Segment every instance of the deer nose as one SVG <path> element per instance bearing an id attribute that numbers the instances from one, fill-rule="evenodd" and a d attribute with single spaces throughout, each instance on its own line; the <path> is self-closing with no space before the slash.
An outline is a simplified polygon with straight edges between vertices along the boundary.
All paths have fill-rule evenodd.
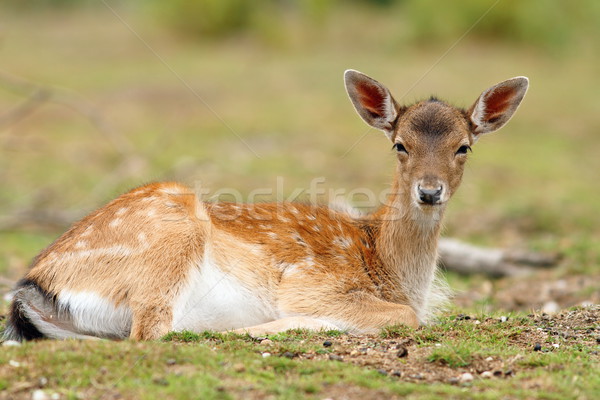
<path id="1" fill-rule="evenodd" d="M 418 188 L 419 198 L 422 202 L 426 204 L 433 205 L 440 202 L 443 189 L 441 185 L 437 188 L 431 189 L 422 188 L 420 185 Z"/>

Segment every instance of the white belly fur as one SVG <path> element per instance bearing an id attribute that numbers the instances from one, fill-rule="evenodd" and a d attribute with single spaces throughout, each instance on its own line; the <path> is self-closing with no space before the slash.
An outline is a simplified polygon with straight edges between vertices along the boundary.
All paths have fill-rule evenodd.
<path id="1" fill-rule="evenodd" d="M 174 302 L 172 331 L 181 331 L 185 330 L 197 332 L 208 330 L 214 330 L 218 331 L 246 327 L 263 323 L 279 318 L 279 314 L 268 299 L 262 298 L 255 291 L 251 291 L 233 276 L 224 272 L 229 266 L 221 268 L 214 263 L 207 251 L 203 262 L 199 265 L 195 265 L 191 268 L 186 284 Z M 229 268 L 240 268 L 236 264 Z"/>

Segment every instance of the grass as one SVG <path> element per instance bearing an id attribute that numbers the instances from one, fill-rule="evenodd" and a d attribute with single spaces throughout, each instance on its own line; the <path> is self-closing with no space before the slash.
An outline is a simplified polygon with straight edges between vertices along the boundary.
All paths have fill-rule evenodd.
<path id="1" fill-rule="evenodd" d="M 99 398 L 108 394 L 125 398 L 187 398 L 200 396 L 207 399 L 248 398 L 316 398 L 363 395 L 388 397 L 410 395 L 415 398 L 443 395 L 461 398 L 496 398 L 506 396 L 525 398 L 592 398 L 600 382 L 596 372 L 600 359 L 593 335 L 582 336 L 577 340 L 561 340 L 554 338 L 543 343 L 543 350 L 536 352 L 531 345 L 543 324 L 523 314 L 514 314 L 505 323 L 490 315 L 483 321 L 455 319 L 455 315 L 446 315 L 438 324 L 412 331 L 399 327 L 390 327 L 377 336 L 356 338 L 337 331 L 319 333 L 295 330 L 257 340 L 245 335 L 205 332 L 198 334 L 188 332 L 170 333 L 157 342 L 61 341 L 28 342 L 19 347 L 4 347 L 0 357 L 0 385 L 8 396 L 25 397 L 42 382 L 45 393 L 58 393 L 64 398 Z M 394 345 L 399 342 L 408 348 L 408 357 L 394 358 Z M 454 379 L 469 371 L 476 375 L 474 381 L 462 385 Z M 354 351 L 368 348 L 370 365 L 366 367 Z M 420 370 L 430 384 L 424 385 L 411 376 Z M 481 378 L 478 374 L 487 369 L 499 372 L 490 379 Z M 330 358 L 331 353 L 338 355 L 341 361 Z M 329 347 L 322 346 L 326 340 L 333 344 Z M 401 371 L 399 378 L 390 371 Z M 558 341 L 560 348 L 551 346 Z"/>
<path id="2" fill-rule="evenodd" d="M 326 176 L 326 189 L 367 187 L 377 193 L 388 186 L 394 159 L 384 135 L 367 131 L 345 96 L 341 76 L 345 68 L 357 68 L 385 83 L 403 104 L 433 94 L 468 107 L 482 90 L 510 76 L 528 75 L 532 86 L 520 111 L 504 130 L 483 139 L 474 148 L 462 185 L 447 213 L 446 234 L 484 245 L 527 248 L 564 253 L 565 261 L 550 276 L 559 279 L 577 274 L 588 280 L 597 275 L 600 259 L 600 205 L 597 186 L 600 147 L 597 93 L 598 52 L 576 52 L 562 58 L 531 47 L 474 40 L 469 35 L 443 57 L 439 58 L 458 38 L 449 36 L 426 48 L 408 46 L 397 35 L 402 15 L 369 15 L 372 29 L 355 29 L 364 24 L 364 14 L 342 14 L 330 26 L 281 48 L 233 38 L 219 43 L 192 42 L 173 35 L 147 16 L 119 9 L 119 13 L 169 65 L 165 65 L 108 11 L 94 9 L 6 16 L 0 29 L 4 71 L 50 87 L 78 104 L 87 104 L 108 128 L 104 132 L 75 110 L 56 103 L 44 104 L 22 121 L 0 127 L 1 220 L 23 210 L 71 210 L 85 214 L 130 187 L 154 180 L 172 179 L 212 189 L 235 188 L 244 197 L 257 187 L 278 190 L 278 177 L 283 177 L 281 195 L 287 197 L 297 188 L 307 188 L 314 177 Z M 444 314 L 438 324 L 415 331 L 401 327 L 386 327 L 379 336 L 354 338 L 339 332 L 314 333 L 294 331 L 272 337 L 267 345 L 248 337 L 213 333 L 173 333 L 156 342 L 36 342 L 17 347 L 2 347 L 0 354 L 0 398 L 28 398 L 46 377 L 43 390 L 69 398 L 99 398 L 119 394 L 125 398 L 384 398 L 407 396 L 411 398 L 593 398 L 598 388 L 597 322 L 577 329 L 588 336 L 579 340 L 560 338 L 523 312 L 494 311 L 497 307 L 492 294 L 477 299 L 473 308 Z M 0 232 L 0 277 L 21 278 L 32 258 L 63 231 L 28 225 Z M 26 98 L 0 85 L 0 110 L 11 110 Z M 449 275 L 452 287 L 465 291 L 481 286 L 483 278 Z M 466 385 L 447 382 L 467 371 L 477 378 Z M 502 377 L 480 379 L 480 367 L 501 370 Z M 408 346 L 408 359 L 393 356 L 397 345 Z M 457 313 L 470 313 L 472 320 L 456 319 Z M 531 351 L 537 341 L 544 347 L 542 352 Z M 590 296 L 597 286 L 584 289 Z M 501 324 L 499 315 L 510 316 Z"/>

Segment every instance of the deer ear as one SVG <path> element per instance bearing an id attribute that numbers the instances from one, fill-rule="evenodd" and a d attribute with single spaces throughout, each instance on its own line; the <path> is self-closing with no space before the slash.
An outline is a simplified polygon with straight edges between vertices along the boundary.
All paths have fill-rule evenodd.
<path id="1" fill-rule="evenodd" d="M 475 127 L 473 133 L 476 140 L 483 134 L 489 133 L 498 130 L 509 121 L 519 106 L 527 91 L 529 83 L 528 78 L 524 77 L 516 77 L 495 85 L 483 92 L 468 112 L 471 120 Z"/>
<path id="2" fill-rule="evenodd" d="M 398 106 L 387 88 L 375 80 L 355 70 L 346 70 L 344 75 L 346 90 L 356 110 L 361 117 L 368 125 L 381 130 L 391 139 L 394 131 L 394 124 L 398 115 Z"/>

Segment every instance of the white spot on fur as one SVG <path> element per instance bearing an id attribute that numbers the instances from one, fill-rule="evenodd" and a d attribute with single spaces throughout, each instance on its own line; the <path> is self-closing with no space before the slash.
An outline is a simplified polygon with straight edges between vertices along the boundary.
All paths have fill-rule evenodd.
<path id="1" fill-rule="evenodd" d="M 93 225 L 89 225 L 80 236 L 81 237 L 86 237 L 92 234 L 94 230 L 94 229 Z"/>
<path id="2" fill-rule="evenodd" d="M 316 220 L 316 217 L 314 215 L 307 214 L 309 215 L 306 216 L 308 220 L 314 220 L 312 221 Z"/>
<path id="3" fill-rule="evenodd" d="M 82 249 L 87 247 L 87 242 L 85 241 L 79 241 L 73 246 L 78 249 Z"/>
<path id="4" fill-rule="evenodd" d="M 121 207 L 120 209 L 115 212 L 116 217 L 117 216 L 121 216 L 127 212 L 128 208 L 126 207 Z"/>
<path id="5" fill-rule="evenodd" d="M 267 235 L 268 236 L 272 239 L 277 239 L 278 237 L 278 235 L 277 234 L 272 232 L 268 232 Z"/>
<path id="6" fill-rule="evenodd" d="M 148 209 L 146 213 L 146 216 L 150 218 L 151 218 L 157 215 L 156 209 L 152 208 L 150 209 Z"/>
<path id="7" fill-rule="evenodd" d="M 259 324 L 273 320 L 279 317 L 272 304 L 272 300 L 257 287 L 249 287 L 224 271 L 234 268 L 243 268 L 236 265 L 217 266 L 207 249 L 202 264 L 192 266 L 188 275 L 186 283 L 181 290 L 179 296 L 174 300 L 172 329 L 176 331 L 187 330 L 198 332 L 205 330 L 224 330 L 245 327 Z"/>
<path id="8" fill-rule="evenodd" d="M 114 228 L 118 227 L 122 222 L 123 220 L 120 218 L 116 218 L 109 223 L 109 227 Z"/>
<path id="9" fill-rule="evenodd" d="M 299 214 L 299 210 L 296 208 L 292 206 L 290 207 L 289 208 L 290 212 L 292 212 L 292 213 L 297 215 Z"/>
<path id="10" fill-rule="evenodd" d="M 321 230 L 319 226 L 317 225 L 315 225 L 311 228 L 316 232 L 320 232 Z"/>
<path id="11" fill-rule="evenodd" d="M 288 223 L 292 221 L 288 218 L 283 216 L 281 216 L 280 215 L 279 220 L 284 223 Z"/>
<path id="12" fill-rule="evenodd" d="M 272 225 L 262 224 L 261 224 L 258 226 L 262 229 L 267 230 L 272 229 Z"/>
<path id="13" fill-rule="evenodd" d="M 338 237 L 334 239 L 334 243 L 344 249 L 348 249 L 352 244 L 352 240 L 350 238 L 346 237 Z"/>

